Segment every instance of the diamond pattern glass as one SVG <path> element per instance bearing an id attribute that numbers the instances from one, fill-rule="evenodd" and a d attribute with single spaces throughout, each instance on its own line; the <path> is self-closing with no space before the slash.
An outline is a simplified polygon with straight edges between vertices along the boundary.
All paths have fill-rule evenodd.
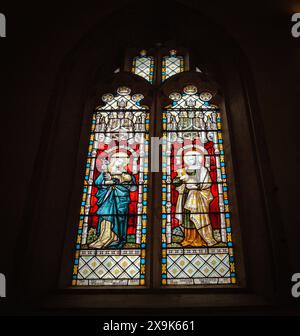
<path id="1" fill-rule="evenodd" d="M 141 76 L 152 84 L 153 83 L 154 73 L 154 57 L 146 55 L 146 51 L 142 49 L 139 56 L 135 57 L 133 61 L 132 72 L 139 76 Z"/>
<path id="2" fill-rule="evenodd" d="M 176 50 L 171 50 L 169 56 L 165 56 L 163 57 L 162 66 L 162 81 L 164 81 L 170 77 L 184 71 L 184 60 L 182 56 L 177 56 L 176 54 Z"/>

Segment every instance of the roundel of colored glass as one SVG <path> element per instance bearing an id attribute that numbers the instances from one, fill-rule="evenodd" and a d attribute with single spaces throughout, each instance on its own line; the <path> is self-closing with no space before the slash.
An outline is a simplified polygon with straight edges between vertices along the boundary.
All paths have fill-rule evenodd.
<path id="1" fill-rule="evenodd" d="M 212 94 L 209 92 L 201 92 L 199 96 L 202 101 L 210 101 L 212 98 Z"/>

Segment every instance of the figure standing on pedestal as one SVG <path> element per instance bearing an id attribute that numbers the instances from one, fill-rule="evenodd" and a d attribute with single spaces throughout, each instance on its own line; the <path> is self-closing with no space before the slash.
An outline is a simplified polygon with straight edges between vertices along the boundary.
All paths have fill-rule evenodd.
<path id="1" fill-rule="evenodd" d="M 126 244 L 128 217 L 128 209 L 130 201 L 130 192 L 135 191 L 137 188 L 135 179 L 133 175 L 127 172 L 126 168 L 129 163 L 129 159 L 127 154 L 123 152 L 119 152 L 112 155 L 106 171 L 102 171 L 97 179 L 96 178 L 95 184 L 98 188 L 96 195 L 98 199 L 97 204 L 99 207 L 97 211 L 98 216 L 98 222 L 97 233 L 98 237 L 93 243 L 89 244 L 89 248 L 95 248 L 99 249 L 107 247 L 110 248 L 121 248 Z"/>
<path id="2" fill-rule="evenodd" d="M 184 238 L 181 244 L 183 247 L 190 246 L 194 247 L 207 246 L 211 246 L 217 243 L 213 236 L 209 215 L 209 205 L 213 198 L 211 191 L 211 181 L 208 170 L 204 167 L 203 162 L 204 158 L 202 154 L 196 151 L 190 151 L 184 154 L 184 168 L 177 169 L 177 175 L 173 181 L 179 194 L 176 206 L 176 213 L 175 217 L 178 219 L 179 223 L 184 229 Z"/>

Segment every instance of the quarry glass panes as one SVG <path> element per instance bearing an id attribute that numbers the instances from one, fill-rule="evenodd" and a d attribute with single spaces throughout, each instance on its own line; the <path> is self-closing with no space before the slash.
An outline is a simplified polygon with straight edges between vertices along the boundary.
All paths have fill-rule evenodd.
<path id="1" fill-rule="evenodd" d="M 146 50 L 142 50 L 139 56 L 137 56 L 133 59 L 132 70 L 133 73 L 142 77 L 151 83 L 153 83 L 154 73 L 154 57 L 152 56 L 147 56 Z"/>
<path id="2" fill-rule="evenodd" d="M 231 215 L 229 207 L 227 177 L 224 156 L 221 115 L 218 107 L 210 103 L 213 95 L 209 92 L 197 92 L 196 86 L 190 85 L 185 87 L 182 93 L 174 92 L 169 97 L 173 103 L 164 110 L 163 117 L 162 167 L 163 171 L 162 180 L 162 285 L 232 284 L 236 282 L 230 219 Z"/>
<path id="3" fill-rule="evenodd" d="M 109 93 L 102 96 L 103 106 L 97 108 L 93 115 L 88 154 L 85 176 L 76 247 L 72 284 L 76 286 L 119 285 L 145 285 L 145 267 L 147 216 L 148 164 L 149 120 L 149 111 L 147 107 L 139 104 L 144 95 L 138 94 L 131 95 L 131 90 L 127 87 L 119 87 L 115 95 Z"/>
<path id="4" fill-rule="evenodd" d="M 162 57 L 162 65 L 161 70 L 155 69 L 154 63 L 155 64 L 153 56 L 147 56 L 146 50 L 141 50 L 139 55 L 133 58 L 132 67 L 131 71 L 135 74 L 140 76 L 144 78 L 152 84 L 153 84 L 154 80 L 154 75 L 155 71 L 161 71 L 161 76 L 162 82 L 171 77 L 175 75 L 184 71 L 184 59 L 182 56 L 178 56 L 176 49 L 170 50 L 168 55 Z"/>
<path id="5" fill-rule="evenodd" d="M 172 76 L 184 71 L 184 61 L 182 56 L 177 56 L 176 51 L 177 50 L 170 50 L 170 55 L 166 56 L 163 57 L 162 64 L 162 81 L 166 80 L 167 79 Z"/>

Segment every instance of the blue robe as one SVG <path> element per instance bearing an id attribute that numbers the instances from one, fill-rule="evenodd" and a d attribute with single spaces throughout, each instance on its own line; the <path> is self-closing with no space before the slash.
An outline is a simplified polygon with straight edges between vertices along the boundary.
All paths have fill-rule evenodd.
<path id="1" fill-rule="evenodd" d="M 98 216 L 98 222 L 97 233 L 100 233 L 101 226 L 101 222 L 104 220 L 108 221 L 112 223 L 112 231 L 118 236 L 118 241 L 111 243 L 108 247 L 122 247 L 126 242 L 127 234 L 128 212 L 128 208 L 130 201 L 130 191 L 136 190 L 136 181 L 133 175 L 131 181 L 121 182 L 117 179 L 115 179 L 115 184 L 104 185 L 104 174 L 103 171 L 95 181 L 95 184 L 98 188 L 96 195 L 98 199 L 97 204 L 99 207 L 97 211 Z"/>

